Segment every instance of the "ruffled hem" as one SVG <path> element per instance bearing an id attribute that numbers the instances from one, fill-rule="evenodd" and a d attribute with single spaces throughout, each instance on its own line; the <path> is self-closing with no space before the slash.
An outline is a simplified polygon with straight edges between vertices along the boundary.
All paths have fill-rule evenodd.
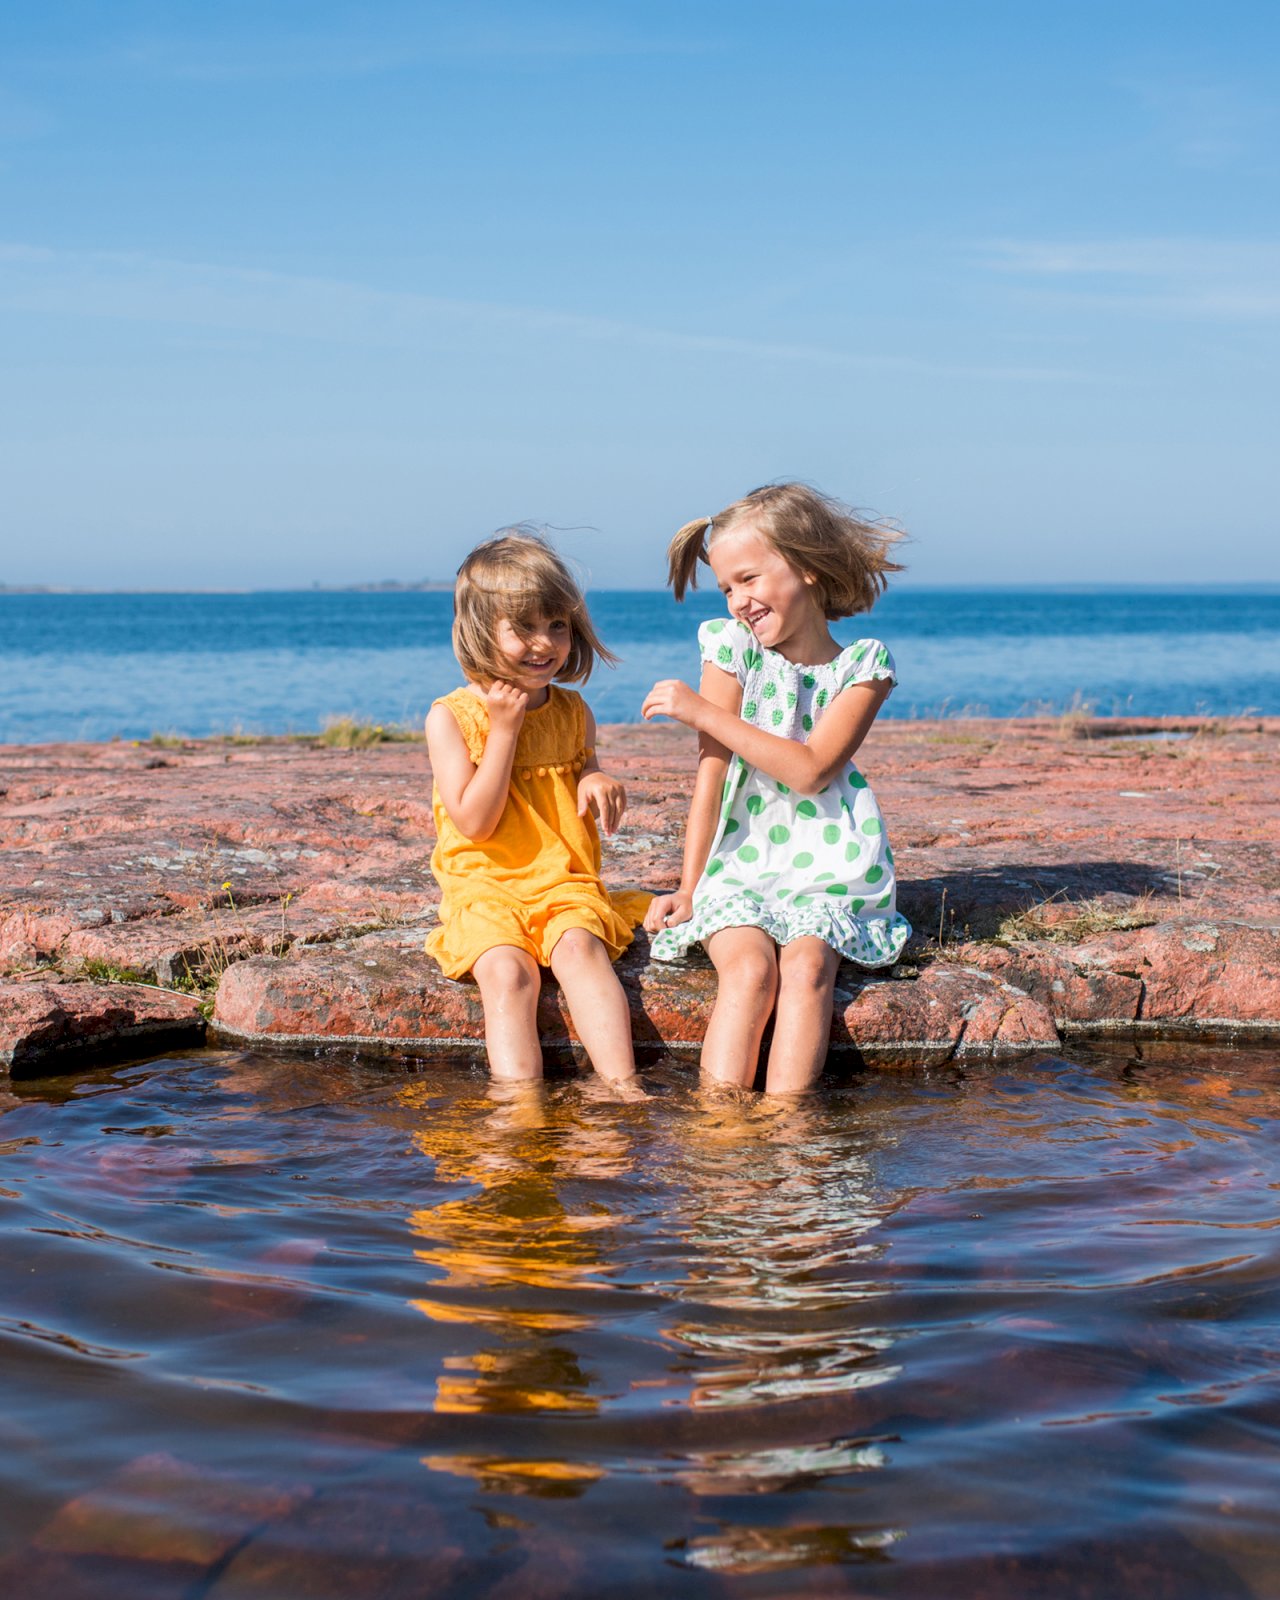
<path id="1" fill-rule="evenodd" d="M 800 908 L 769 907 L 746 894 L 740 894 L 696 908 L 690 920 L 680 926 L 661 930 L 652 940 L 650 954 L 655 961 L 679 961 L 691 949 L 727 927 L 752 926 L 760 928 L 779 946 L 801 937 L 816 936 L 857 965 L 873 969 L 895 964 L 911 932 L 911 924 L 898 913 L 861 920 L 833 905 L 816 903 Z"/>

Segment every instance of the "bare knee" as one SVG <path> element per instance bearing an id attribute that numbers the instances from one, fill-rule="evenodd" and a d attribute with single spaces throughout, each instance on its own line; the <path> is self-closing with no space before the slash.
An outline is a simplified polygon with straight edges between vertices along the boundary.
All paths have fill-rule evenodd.
<path id="1" fill-rule="evenodd" d="M 830 995 L 833 989 L 838 963 L 835 953 L 824 947 L 812 948 L 802 945 L 792 945 L 785 948 L 780 959 L 780 983 L 784 992 L 819 997 Z"/>
<path id="2" fill-rule="evenodd" d="M 578 966 L 603 960 L 608 964 L 608 954 L 603 943 L 597 936 L 582 928 L 570 928 L 563 933 L 554 946 L 551 957 L 552 969 L 557 970 L 561 963 L 571 963 Z"/>
<path id="3" fill-rule="evenodd" d="M 716 963 L 720 996 L 748 1006 L 764 1005 L 771 1007 L 776 997 L 778 980 L 778 965 L 772 949 L 751 948 L 735 952 L 731 959 Z"/>
<path id="4" fill-rule="evenodd" d="M 514 947 L 503 946 L 486 952 L 474 965 L 473 972 L 483 997 L 487 1001 L 525 999 L 536 996 L 540 986 L 540 978 L 536 964 L 528 954 Z"/>

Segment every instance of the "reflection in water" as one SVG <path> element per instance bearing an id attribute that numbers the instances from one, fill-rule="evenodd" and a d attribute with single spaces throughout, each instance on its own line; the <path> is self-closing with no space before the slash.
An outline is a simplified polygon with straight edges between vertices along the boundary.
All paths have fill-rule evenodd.
<path id="1" fill-rule="evenodd" d="M 424 1113 L 413 1140 L 434 1161 L 438 1178 L 475 1183 L 473 1192 L 412 1213 L 409 1227 L 424 1241 L 414 1254 L 440 1274 L 413 1304 L 433 1321 L 491 1330 L 494 1338 L 479 1349 L 446 1357 L 437 1385 L 437 1412 L 594 1412 L 600 1398 L 567 1336 L 592 1324 L 583 1297 L 607 1273 L 608 1245 L 598 1238 L 618 1221 L 604 1206 L 572 1212 L 561 1197 L 560 1188 L 573 1177 L 620 1177 L 626 1169 L 626 1140 L 564 1094 L 553 1111 L 543 1083 L 492 1085 L 486 1097 L 433 1106 L 424 1085 L 413 1084 L 401 1091 L 401 1104 Z M 536 1476 L 580 1480 L 582 1471 L 558 1464 Z"/>
<path id="2" fill-rule="evenodd" d="M 1270 1596 L 1280 1552 L 1273 1516 L 1280 1358 L 1280 1097 L 1274 1053 L 1176 1049 L 845 1078 L 795 1105 L 702 1091 L 674 1066 L 647 1074 L 651 1099 L 612 1103 L 573 1079 L 508 1089 L 445 1066 L 409 1078 L 382 1067 L 215 1052 L 15 1088 L 0 1113 L 0 1352 L 12 1377 L 0 1426 L 0 1594 L 293 1595 L 547 1594 L 788 1592 L 1009 1599 L 1125 1590 L 1170 1600 Z"/>

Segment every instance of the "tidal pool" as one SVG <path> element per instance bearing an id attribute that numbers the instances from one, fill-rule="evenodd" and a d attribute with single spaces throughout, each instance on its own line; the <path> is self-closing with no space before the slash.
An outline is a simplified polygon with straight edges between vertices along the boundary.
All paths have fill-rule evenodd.
<path id="1" fill-rule="evenodd" d="M 833 1075 L 810 1100 L 790 1106 L 700 1093 L 692 1068 L 670 1063 L 645 1073 L 650 1099 L 616 1104 L 579 1073 L 507 1093 L 456 1063 L 409 1068 L 216 1050 L 14 1085 L 0 1100 L 0 1355 L 0 1594 L 287 1600 L 297 1597 L 789 1595 L 1256 1598 L 1280 1592 L 1280 1149 L 1280 1055 L 1167 1046 L 988 1065 Z"/>

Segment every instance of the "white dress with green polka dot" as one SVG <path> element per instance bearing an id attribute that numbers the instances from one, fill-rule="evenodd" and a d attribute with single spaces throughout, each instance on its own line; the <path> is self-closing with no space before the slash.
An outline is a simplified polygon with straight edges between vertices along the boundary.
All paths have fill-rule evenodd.
<path id="1" fill-rule="evenodd" d="M 779 945 L 813 934 L 859 965 L 877 969 L 895 962 L 912 930 L 897 910 L 893 858 L 878 805 L 864 777 L 852 762 L 817 795 L 802 797 L 734 755 L 728 771 L 717 829 L 704 871 L 694 891 L 693 914 L 688 922 L 657 933 L 650 952 L 658 960 L 673 960 L 726 926 L 759 926 Z M 744 623 L 713 619 L 698 630 L 702 660 L 734 675 L 742 686 L 742 718 L 765 731 L 804 741 L 829 702 L 849 685 L 896 678 L 889 650 L 877 640 L 858 640 L 825 665 L 801 666 L 761 646 Z"/>

